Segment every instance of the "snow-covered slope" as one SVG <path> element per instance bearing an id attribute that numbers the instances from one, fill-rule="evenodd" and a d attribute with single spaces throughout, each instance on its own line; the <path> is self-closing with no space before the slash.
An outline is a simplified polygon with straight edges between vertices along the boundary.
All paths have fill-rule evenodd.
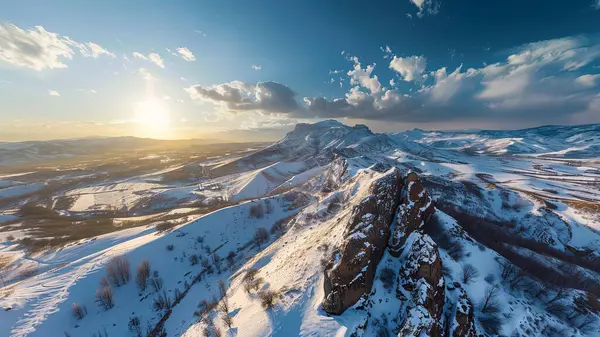
<path id="1" fill-rule="evenodd" d="M 198 336 L 215 329 L 239 336 L 600 336 L 600 161 L 597 148 L 600 126 L 546 127 L 513 131 L 445 132 L 415 130 L 396 134 L 375 134 L 362 125 L 349 127 L 333 120 L 312 124 L 300 124 L 278 143 L 243 157 L 209 166 L 212 178 L 204 178 L 190 186 L 150 188 L 151 194 L 125 192 L 113 185 L 101 191 L 80 189 L 78 195 L 101 192 L 119 194 L 125 201 L 142 196 L 178 203 L 193 195 L 215 188 L 231 205 L 187 222 L 164 233 L 151 226 L 129 229 L 70 244 L 62 249 L 30 255 L 14 241 L 1 243 L 0 256 L 9 258 L 2 272 L 7 285 L 0 289 L 0 336 L 89 336 L 106 332 L 108 336 L 135 336 L 135 318 L 141 322 L 142 336 Z M 106 309 L 96 304 L 96 292 L 113 256 L 122 256 L 130 262 L 131 281 L 121 286 L 109 285 L 114 295 L 114 307 Z M 162 289 L 140 288 L 135 281 L 136 267 L 147 258 L 151 269 L 149 280 L 162 279 Z M 87 315 L 78 320 L 73 314 L 73 303 L 87 307 Z M 122 181 L 123 190 L 159 182 Z M 171 299 L 170 308 L 158 308 L 161 297 Z M 223 281 L 227 291 L 221 295 L 219 281 Z M 268 291 L 274 291 L 273 300 L 265 300 Z"/>

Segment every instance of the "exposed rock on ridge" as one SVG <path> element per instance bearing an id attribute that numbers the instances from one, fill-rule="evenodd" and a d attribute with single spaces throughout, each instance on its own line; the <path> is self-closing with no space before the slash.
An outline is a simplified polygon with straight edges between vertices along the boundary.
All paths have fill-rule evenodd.
<path id="1" fill-rule="evenodd" d="M 389 238 L 389 226 L 394 216 L 394 211 L 397 207 L 402 183 L 401 175 L 398 169 L 394 168 L 387 171 L 383 176 L 372 182 L 369 188 L 369 194 L 365 197 L 354 207 L 346 228 L 345 234 L 346 240 L 338 256 L 326 267 L 324 284 L 325 296 L 323 303 L 324 310 L 332 314 L 341 314 L 349 307 L 353 305 L 365 294 L 371 290 L 377 266 L 383 254 Z"/>
<path id="2" fill-rule="evenodd" d="M 400 205 L 397 210 L 396 220 L 396 224 L 391 235 L 389 243 L 390 253 L 396 257 L 400 256 L 401 250 L 409 235 L 415 231 L 420 230 L 425 223 L 435 211 L 431 197 L 424 188 L 420 181 L 416 173 L 410 171 L 404 180 L 404 184 L 405 188 L 402 193 Z"/>

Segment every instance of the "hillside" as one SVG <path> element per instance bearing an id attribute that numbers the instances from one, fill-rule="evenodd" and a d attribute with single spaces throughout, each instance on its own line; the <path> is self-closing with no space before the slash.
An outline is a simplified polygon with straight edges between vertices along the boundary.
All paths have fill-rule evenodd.
<path id="1" fill-rule="evenodd" d="M 26 190 L 21 201 L 16 187 L 43 188 L 39 181 L 28 181 L 28 175 L 0 177 L 0 195 L 15 197 L 0 216 L 0 254 L 4 287 L 0 288 L 0 336 L 182 336 L 219 335 L 216 330 L 237 336 L 600 336 L 600 125 L 553 126 L 511 131 L 448 132 L 415 130 L 392 134 L 376 134 L 363 125 L 351 127 L 332 120 L 311 124 L 298 124 L 284 139 L 269 146 L 238 155 L 198 160 L 167 168 L 155 169 L 124 179 L 105 176 L 100 180 L 55 189 L 51 210 L 58 212 L 62 222 L 77 216 L 94 220 L 97 212 L 124 208 L 128 211 L 112 219 L 115 231 L 69 242 L 64 246 L 29 252 L 21 239 L 36 236 L 42 227 L 25 230 L 32 218 L 16 210 L 28 202 L 49 207 Z M 119 262 L 127 261 L 130 280 L 110 276 Z M 156 219 L 135 227 L 118 228 L 134 217 Z M 150 265 L 146 275 L 137 276 L 145 261 Z M 112 293 L 111 305 L 106 305 L 106 292 Z M 72 205 L 57 197 L 74 198 Z"/>

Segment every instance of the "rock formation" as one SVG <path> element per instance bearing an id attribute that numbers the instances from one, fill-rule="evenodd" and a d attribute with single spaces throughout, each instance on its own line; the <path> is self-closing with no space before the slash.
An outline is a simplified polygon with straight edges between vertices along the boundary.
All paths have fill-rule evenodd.
<path id="1" fill-rule="evenodd" d="M 404 189 L 401 197 L 402 199 L 397 211 L 395 228 L 394 226 L 389 243 L 390 253 L 394 256 L 398 257 L 408 236 L 415 231 L 420 229 L 429 218 L 435 211 L 432 200 L 419 180 L 416 173 L 410 171 L 404 180 Z"/>
<path id="2" fill-rule="evenodd" d="M 402 181 L 400 172 L 395 168 L 389 170 L 380 178 L 372 182 L 369 188 L 369 194 L 365 197 L 355 206 L 349 219 L 345 233 L 346 240 L 336 261 L 332 261 L 326 268 L 324 285 L 325 297 L 323 304 L 324 310 L 332 314 L 340 314 L 353 305 L 365 294 L 370 292 L 377 266 L 383 254 L 389 238 L 389 226 L 393 219 L 395 209 L 397 208 Z"/>

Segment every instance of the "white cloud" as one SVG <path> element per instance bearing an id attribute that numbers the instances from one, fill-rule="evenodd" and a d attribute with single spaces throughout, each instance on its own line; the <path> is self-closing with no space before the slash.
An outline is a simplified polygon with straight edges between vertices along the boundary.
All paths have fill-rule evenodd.
<path id="1" fill-rule="evenodd" d="M 93 89 L 78 89 L 79 92 L 81 92 L 95 94 L 97 93 L 97 91 Z"/>
<path id="2" fill-rule="evenodd" d="M 162 58 L 159 54 L 155 53 L 151 53 L 149 54 L 148 55 L 148 59 L 153 63 L 159 67 L 161 68 L 165 68 L 163 59 Z"/>
<path id="3" fill-rule="evenodd" d="M 37 26 L 33 29 L 25 30 L 7 22 L 0 22 L 0 60 L 11 64 L 15 66 L 28 68 L 39 71 L 46 68 L 55 69 L 68 67 L 63 61 L 72 59 L 74 52 L 69 45 L 68 40 L 56 33 L 48 32 L 41 26 Z"/>
<path id="4" fill-rule="evenodd" d="M 144 55 L 141 53 L 137 52 L 133 52 L 132 55 L 135 59 L 136 58 L 144 60 L 148 60 L 148 58 Z"/>
<path id="5" fill-rule="evenodd" d="M 389 65 L 389 67 L 399 73 L 405 81 L 410 82 L 419 79 L 421 74 L 425 71 L 427 62 L 425 56 L 412 56 L 404 58 L 400 57 L 394 56 L 392 60 Z"/>
<path id="6" fill-rule="evenodd" d="M 12 82 L 10 81 L 0 79 L 0 83 L 7 84 L 12 84 Z"/>
<path id="7" fill-rule="evenodd" d="M 471 68 L 464 70 L 461 65 L 449 74 L 445 67 L 425 74 L 426 62 L 415 61 L 421 57 L 394 58 L 389 67 L 399 72 L 406 81 L 411 80 L 416 85 L 421 85 L 421 89 L 402 92 L 390 82 L 393 89 L 380 91 L 372 89 L 378 85 L 376 77 L 371 75 L 372 67 L 349 72 L 353 86 L 344 97 L 330 100 L 319 97 L 306 97 L 307 109 L 299 111 L 302 118 L 336 118 L 340 117 L 391 120 L 407 122 L 496 121 L 519 123 L 523 121 L 538 121 L 543 118 L 548 123 L 572 123 L 576 115 L 584 111 L 589 115 L 599 112 L 600 104 L 592 105 L 592 100 L 600 101 L 597 91 L 591 89 L 600 82 L 600 75 L 577 74 L 582 68 L 600 60 L 600 37 L 588 38 L 580 36 L 529 43 L 519 47 L 503 61 L 480 68 Z"/>
<path id="8" fill-rule="evenodd" d="M 438 2 L 434 0 L 408 0 L 416 6 L 419 10 L 417 14 L 418 17 L 422 17 L 427 14 L 432 15 L 436 15 L 439 11 L 439 2 Z"/>
<path id="9" fill-rule="evenodd" d="M 182 48 L 177 48 L 177 51 L 181 56 L 184 60 L 189 61 L 195 61 L 196 59 L 192 52 L 187 48 L 185 47 L 180 47 Z"/>
<path id="10" fill-rule="evenodd" d="M 594 2 L 592 6 L 595 9 L 599 10 L 600 8 L 600 0 L 594 0 Z"/>
<path id="11" fill-rule="evenodd" d="M 61 97 L 60 96 L 60 95 L 57 91 L 53 90 L 48 90 L 48 94 L 51 96 Z"/>
<path id="12" fill-rule="evenodd" d="M 261 65 L 252 65 L 252 69 L 256 71 L 258 71 L 262 69 Z"/>
<path id="13" fill-rule="evenodd" d="M 579 84 L 586 87 L 593 87 L 597 85 L 600 81 L 600 74 L 590 75 L 592 74 L 585 74 L 587 75 L 583 75 L 576 78 L 575 81 Z"/>
<path id="14" fill-rule="evenodd" d="M 350 85 L 359 85 L 368 89 L 370 92 L 375 94 L 381 91 L 381 85 L 376 74 L 372 78 L 371 75 L 376 64 L 375 63 L 367 66 L 366 68 L 362 68 L 361 64 L 356 56 L 349 58 L 354 62 L 353 69 L 347 73 L 350 78 Z"/>
<path id="15" fill-rule="evenodd" d="M 199 34 L 204 37 L 208 36 L 207 35 L 205 32 L 198 30 L 194 30 L 195 33 Z"/>
<path id="16" fill-rule="evenodd" d="M 89 55 L 90 56 L 94 58 L 97 58 L 102 55 L 106 55 L 112 58 L 115 58 L 116 56 L 115 54 L 105 49 L 99 45 L 95 43 L 91 42 L 89 42 L 85 44 L 90 48 L 91 52 Z"/>

